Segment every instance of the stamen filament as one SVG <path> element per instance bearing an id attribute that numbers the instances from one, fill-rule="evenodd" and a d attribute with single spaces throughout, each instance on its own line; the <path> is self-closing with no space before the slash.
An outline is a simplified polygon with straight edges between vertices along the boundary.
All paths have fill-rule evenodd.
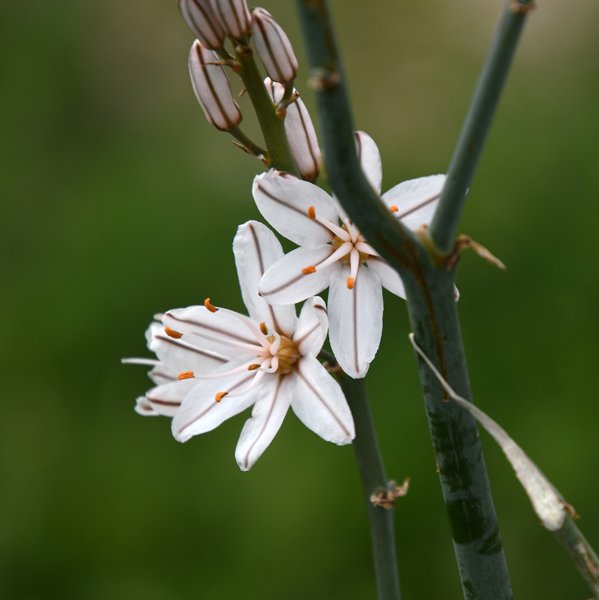
<path id="1" fill-rule="evenodd" d="M 360 264 L 360 257 L 358 249 L 352 248 L 350 255 L 350 274 L 354 284 L 358 275 L 358 271 Z M 352 287 L 353 289 L 353 284 Z"/>
<path id="2" fill-rule="evenodd" d="M 351 252 L 353 248 L 353 243 L 346 241 L 325 260 L 319 264 L 319 269 L 324 268 L 336 262 Z"/>
<path id="3" fill-rule="evenodd" d="M 355 248 L 362 253 L 365 254 L 373 256 L 379 256 L 378 252 L 371 246 L 366 242 L 362 241 L 360 241 L 355 244 Z"/>
<path id="4" fill-rule="evenodd" d="M 350 236 L 347 231 L 338 225 L 318 215 L 312 205 L 308 210 L 309 216 L 326 227 L 340 239 L 344 241 L 350 241 Z"/>

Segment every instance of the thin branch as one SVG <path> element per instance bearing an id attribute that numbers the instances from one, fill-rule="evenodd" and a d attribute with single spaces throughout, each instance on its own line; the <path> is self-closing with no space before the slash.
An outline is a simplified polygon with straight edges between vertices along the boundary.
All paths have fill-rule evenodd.
<path id="1" fill-rule="evenodd" d="M 374 505 L 370 498 L 378 492 L 387 490 L 389 484 L 380 452 L 368 401 L 364 379 L 351 379 L 344 375 L 340 382 L 352 412 L 356 429 L 356 436 L 353 445 L 361 479 L 369 517 L 376 581 L 379 600 L 400 600 L 393 517 L 393 510 Z"/>
<path id="2" fill-rule="evenodd" d="M 440 201 L 430 228 L 430 235 L 435 246 L 444 255 L 451 251 L 469 188 L 488 134 L 514 55 L 527 14 L 533 7 L 532 0 L 508 0 L 499 22 L 493 41 L 470 105 L 448 169 L 447 177 Z"/>

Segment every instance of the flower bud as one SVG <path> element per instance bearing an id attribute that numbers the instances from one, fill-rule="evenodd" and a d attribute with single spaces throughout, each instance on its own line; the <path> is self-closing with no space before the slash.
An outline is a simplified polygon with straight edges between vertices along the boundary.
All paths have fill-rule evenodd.
<path id="1" fill-rule="evenodd" d="M 179 0 L 179 9 L 186 23 L 193 33 L 196 38 L 201 42 L 204 47 L 212 49 L 217 49 L 222 47 L 225 37 L 225 32 L 213 10 L 210 0 Z"/>
<path id="2" fill-rule="evenodd" d="M 200 42 L 196 40 L 191 47 L 189 58 L 189 70 L 193 89 L 208 121 L 218 129 L 226 131 L 230 130 L 239 124 L 242 118 L 240 109 L 233 97 L 229 83 L 223 68 L 218 64 L 214 64 L 218 59 L 212 51 L 204 48 Z"/>
<path id="3" fill-rule="evenodd" d="M 274 81 L 282 83 L 292 82 L 297 75 L 298 62 L 288 37 L 279 24 L 274 20 L 269 12 L 262 8 L 257 8 L 252 11 L 252 38 L 257 52 L 270 78 Z"/>
<path id="4" fill-rule="evenodd" d="M 250 25 L 251 17 L 247 5 L 246 0 L 211 0 L 213 9 L 226 33 L 234 39 L 241 39 L 246 37 L 250 32 Z"/>
<path id="5" fill-rule="evenodd" d="M 320 159 L 321 155 L 314 127 L 308 111 L 296 90 L 294 90 L 295 98 L 286 108 L 284 125 L 291 153 L 302 177 L 307 180 L 313 181 L 318 177 Z M 282 101 L 285 89 L 283 85 L 266 77 L 265 84 L 275 106 Z"/>

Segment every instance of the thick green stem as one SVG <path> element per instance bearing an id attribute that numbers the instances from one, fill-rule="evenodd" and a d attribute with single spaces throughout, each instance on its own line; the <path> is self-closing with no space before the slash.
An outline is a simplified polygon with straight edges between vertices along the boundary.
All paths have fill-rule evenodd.
<path id="1" fill-rule="evenodd" d="M 373 505 L 370 497 L 378 491 L 387 490 L 388 482 L 377 440 L 376 433 L 369 406 L 364 380 L 355 380 L 343 375 L 341 385 L 350 406 L 356 427 L 356 436 L 353 445 L 361 479 L 369 517 L 377 588 L 379 600 L 400 600 L 400 595 L 394 533 L 393 510 Z"/>
<path id="2" fill-rule="evenodd" d="M 467 369 L 454 300 L 453 275 L 442 265 L 437 268 L 431 265 L 427 251 L 415 236 L 395 220 L 381 203 L 363 175 L 356 156 L 351 115 L 343 73 L 336 47 L 326 0 L 298 0 L 317 96 L 326 167 L 331 185 L 342 205 L 373 247 L 399 271 L 406 285 L 410 314 L 418 343 L 448 381 L 465 396 L 470 398 Z M 465 597 L 469 599 L 500 600 L 512 598 L 511 588 L 475 421 L 457 407 L 445 403 L 442 390 L 426 368 L 421 368 L 420 374 L 442 486 L 454 538 L 454 545 Z"/>
<path id="3" fill-rule="evenodd" d="M 464 595 L 466 599 L 507 600 L 513 597 L 488 478 L 475 419 L 468 413 L 448 400 L 438 381 L 423 361 L 419 362 L 420 379 L 423 387 L 426 411 L 444 498 L 449 518 Z M 461 396 L 471 400 L 472 396 L 454 295 L 453 273 L 424 265 L 419 277 L 404 276 L 411 322 L 417 344 L 422 347 L 452 388 Z"/>
<path id="4" fill-rule="evenodd" d="M 461 132 L 448 169 L 446 181 L 439 204 L 430 228 L 430 235 L 436 247 L 444 255 L 451 251 L 468 191 L 499 101 L 524 23 L 526 15 L 532 7 L 531 0 L 508 0 L 499 23 L 478 83 L 476 88 Z"/>
<path id="5" fill-rule="evenodd" d="M 593 593 L 594 598 L 599 599 L 599 559 L 595 552 L 572 519 L 567 517 L 562 528 L 557 531 L 553 532 L 555 536 L 565 548 L 568 553 L 571 557 Z"/>
<path id="6" fill-rule="evenodd" d="M 235 56 L 241 67 L 239 73 L 256 112 L 268 151 L 268 156 L 271 166 L 277 169 L 298 175 L 297 168 L 290 152 L 283 120 L 276 116 L 275 109 L 266 89 L 262 78 L 255 64 L 252 49 L 246 45 L 238 45 L 235 49 Z"/>

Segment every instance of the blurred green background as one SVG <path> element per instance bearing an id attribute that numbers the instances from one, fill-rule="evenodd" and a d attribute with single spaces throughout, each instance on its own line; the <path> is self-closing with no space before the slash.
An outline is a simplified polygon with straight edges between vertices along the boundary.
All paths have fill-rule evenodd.
<path id="1" fill-rule="evenodd" d="M 374 598 L 366 516 L 352 451 L 324 443 L 290 415 L 271 447 L 250 473 L 239 472 L 232 453 L 246 414 L 182 446 L 171 438 L 168 420 L 145 419 L 132 412 L 134 398 L 150 386 L 143 368 L 119 364 L 122 356 L 147 356 L 143 333 L 154 311 L 197 303 L 210 294 L 218 303 L 241 309 L 230 244 L 238 223 L 257 216 L 249 186 L 260 165 L 207 125 L 191 91 L 185 64 L 190 38 L 173 0 L 18 1 L 0 3 L 1 92 L 0 219 L 3 395 L 0 436 L 0 597 L 9 600 L 104 600 Z M 503 274 L 472 255 L 464 255 L 459 275 L 464 335 L 477 402 L 512 433 L 582 515 L 580 527 L 599 546 L 597 372 L 599 284 L 595 221 L 599 220 L 599 71 L 598 4 L 593 0 L 539 0 L 539 10 L 533 13 L 475 181 L 461 229 L 491 249 L 509 266 Z M 425 3 L 378 0 L 367 2 L 332 2 L 351 87 L 356 124 L 378 140 L 384 159 L 384 189 L 400 180 L 445 171 L 501 2 L 431 0 Z M 413 480 L 409 495 L 399 503 L 396 517 L 401 580 L 405 598 L 460 598 L 460 589 L 428 435 L 403 302 L 387 296 L 383 345 L 367 379 L 389 476 Z M 588 592 L 560 546 L 539 525 L 522 490 L 493 442 L 483 438 L 516 597 L 549 600 L 587 598 Z M 302 60 L 304 55 L 293 2 L 263 2 L 287 29 Z M 305 67 L 297 83 L 311 107 Z M 247 130 L 256 131 L 246 102 Z"/>

